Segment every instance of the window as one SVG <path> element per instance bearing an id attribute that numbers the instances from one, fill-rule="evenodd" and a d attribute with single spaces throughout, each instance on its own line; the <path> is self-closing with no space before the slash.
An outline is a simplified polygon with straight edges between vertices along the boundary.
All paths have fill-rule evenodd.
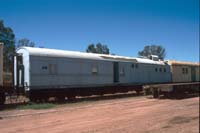
<path id="1" fill-rule="evenodd" d="M 49 64 L 49 73 L 52 74 L 56 74 L 57 72 L 57 65 L 55 64 Z"/>
<path id="2" fill-rule="evenodd" d="M 188 68 L 185 68 L 185 73 L 188 74 Z"/>
<path id="3" fill-rule="evenodd" d="M 125 71 L 124 67 L 120 69 L 120 74 L 121 76 L 125 76 Z"/>
<path id="4" fill-rule="evenodd" d="M 138 64 L 135 64 L 135 68 L 138 68 Z"/>
<path id="5" fill-rule="evenodd" d="M 94 65 L 92 67 L 92 74 L 97 74 L 98 72 L 98 66 Z"/>
<path id="6" fill-rule="evenodd" d="M 132 64 L 131 67 L 134 68 L 138 68 L 138 64 Z"/>
<path id="7" fill-rule="evenodd" d="M 47 70 L 49 68 L 46 66 L 42 66 L 42 70 Z"/>
<path id="8" fill-rule="evenodd" d="M 165 67 L 163 71 L 166 72 L 166 68 Z"/>
<path id="9" fill-rule="evenodd" d="M 158 70 L 156 67 L 155 69 L 156 73 Z"/>
<path id="10" fill-rule="evenodd" d="M 188 74 L 188 68 L 182 68 L 182 73 L 184 74 Z"/>
<path id="11" fill-rule="evenodd" d="M 162 72 L 162 68 L 160 68 L 159 71 Z"/>
<path id="12" fill-rule="evenodd" d="M 182 68 L 182 72 L 184 75 L 185 71 L 185 68 Z"/>

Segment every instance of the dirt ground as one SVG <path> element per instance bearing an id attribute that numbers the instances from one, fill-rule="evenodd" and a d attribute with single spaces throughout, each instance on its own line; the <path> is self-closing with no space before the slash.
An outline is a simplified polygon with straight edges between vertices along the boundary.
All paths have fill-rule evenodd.
<path id="1" fill-rule="evenodd" d="M 113 99 L 91 100 L 84 102 L 79 102 L 61 105 L 55 108 L 44 110 L 9 110 L 0 112 L 0 132 L 4 133 L 9 132 L 35 132 L 40 133 L 51 132 L 76 133 L 111 132 L 115 133 L 118 132 L 128 132 L 132 133 L 141 132 L 149 132 L 156 133 L 165 132 L 170 133 L 174 132 L 176 133 L 180 132 L 187 133 L 199 133 L 199 97 L 196 97 L 178 100 L 172 99 L 153 99 L 142 96 L 138 97 L 130 97 L 117 98 Z"/>

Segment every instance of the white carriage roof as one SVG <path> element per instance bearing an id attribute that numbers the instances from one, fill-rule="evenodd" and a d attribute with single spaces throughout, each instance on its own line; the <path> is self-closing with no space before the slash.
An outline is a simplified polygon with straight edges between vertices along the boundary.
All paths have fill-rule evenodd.
<path id="1" fill-rule="evenodd" d="M 154 61 L 149 59 L 141 58 L 127 57 L 123 56 L 111 55 L 101 54 L 89 53 L 74 51 L 59 50 L 53 49 L 42 48 L 28 47 L 22 47 L 17 49 L 17 53 L 22 53 L 23 50 L 27 51 L 29 55 L 36 56 L 56 57 L 65 57 L 72 58 L 87 59 L 100 60 L 115 61 L 119 61 L 140 63 L 157 64 L 163 65 L 166 64 L 162 61 Z"/>

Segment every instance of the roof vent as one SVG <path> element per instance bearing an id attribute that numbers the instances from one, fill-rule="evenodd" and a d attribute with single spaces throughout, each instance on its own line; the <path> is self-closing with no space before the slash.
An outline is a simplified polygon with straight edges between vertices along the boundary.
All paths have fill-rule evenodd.
<path id="1" fill-rule="evenodd" d="M 150 59 L 154 61 L 159 61 L 159 57 L 156 55 L 150 55 L 149 58 Z"/>

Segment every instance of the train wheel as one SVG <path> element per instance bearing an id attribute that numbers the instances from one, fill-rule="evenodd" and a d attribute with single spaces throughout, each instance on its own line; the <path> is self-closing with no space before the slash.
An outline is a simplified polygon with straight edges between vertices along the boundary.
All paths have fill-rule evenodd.
<path id="1" fill-rule="evenodd" d="M 32 102 L 36 103 L 37 101 L 37 97 L 33 96 L 30 96 L 29 98 L 30 102 Z"/>
<path id="2" fill-rule="evenodd" d="M 64 102 L 65 100 L 65 96 L 57 96 L 56 99 L 57 102 Z"/>
<path id="3" fill-rule="evenodd" d="M 159 96 L 159 94 L 158 89 L 154 88 L 153 88 L 152 92 L 153 94 L 153 98 L 158 98 Z"/>
<path id="4" fill-rule="evenodd" d="M 138 96 L 139 95 L 141 94 L 141 90 L 135 90 Z"/>
<path id="5" fill-rule="evenodd" d="M 44 99 L 43 99 L 45 103 L 48 103 L 49 101 L 49 97 L 44 97 Z"/>
<path id="6" fill-rule="evenodd" d="M 165 98 L 170 98 L 170 92 L 165 92 L 163 93 L 164 97 Z"/>
<path id="7" fill-rule="evenodd" d="M 67 96 L 68 100 L 73 100 L 77 97 L 73 95 L 72 95 L 71 96 Z"/>
<path id="8" fill-rule="evenodd" d="M 144 95 L 148 95 L 152 94 L 151 90 L 148 88 L 149 89 L 144 89 Z"/>
<path id="9" fill-rule="evenodd" d="M 0 105 L 3 105 L 5 102 L 6 98 L 5 93 L 1 92 L 3 93 L 0 93 Z"/>

